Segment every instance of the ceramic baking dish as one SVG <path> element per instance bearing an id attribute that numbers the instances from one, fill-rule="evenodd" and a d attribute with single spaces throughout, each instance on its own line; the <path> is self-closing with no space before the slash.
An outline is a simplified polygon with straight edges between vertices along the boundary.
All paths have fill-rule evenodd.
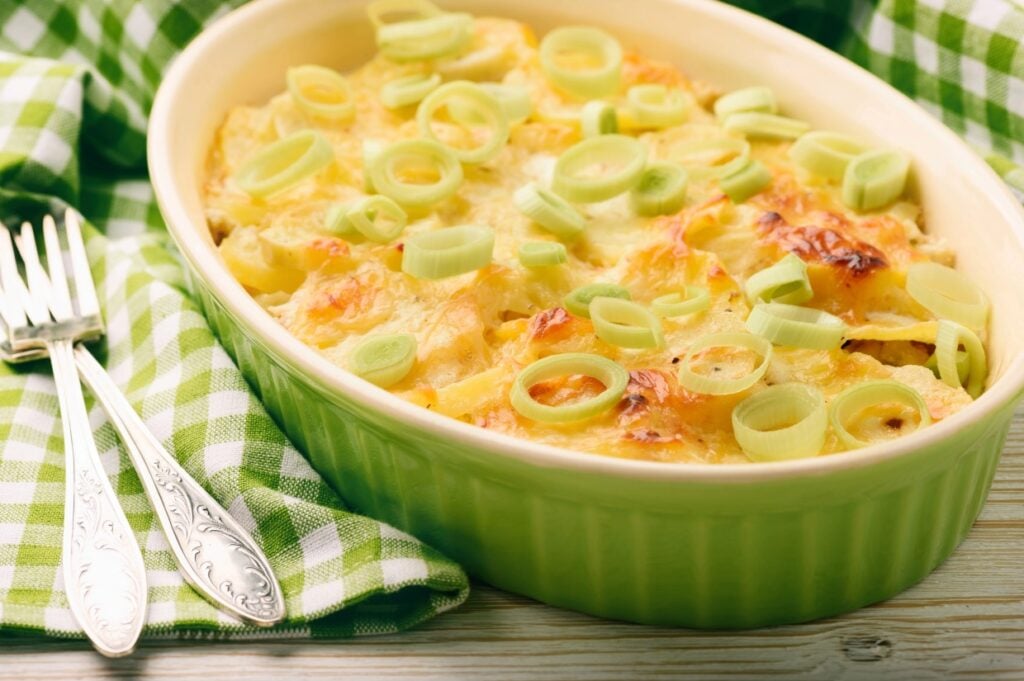
<path id="1" fill-rule="evenodd" d="M 164 216 L 191 273 L 194 291 L 217 334 L 287 434 L 354 508 L 410 532 L 445 551 L 483 581 L 560 606 L 613 618 L 705 628 L 742 628 L 820 618 L 887 598 L 925 577 L 963 540 L 986 497 L 1015 405 L 1024 387 L 1024 212 L 995 174 L 954 135 L 904 96 L 858 67 L 793 32 L 723 4 L 699 0 L 443 1 L 444 6 L 526 20 L 541 33 L 558 24 L 585 22 L 607 27 L 624 42 L 725 88 L 761 83 L 773 87 L 786 114 L 905 150 L 914 158 L 914 190 L 920 195 L 930 231 L 945 238 L 959 253 L 959 265 L 992 299 L 989 388 L 976 403 L 933 427 L 884 445 L 827 457 L 758 465 L 703 465 L 638 462 L 568 451 L 496 434 L 418 408 L 334 366 L 278 326 L 233 279 L 213 248 L 201 204 L 205 159 L 215 131 L 231 106 L 262 102 L 283 89 L 285 68 L 307 62 L 349 70 L 366 59 L 374 48 L 363 2 L 348 0 L 258 0 L 217 21 L 179 56 L 160 87 L 151 116 L 148 153 L 151 176 Z"/>

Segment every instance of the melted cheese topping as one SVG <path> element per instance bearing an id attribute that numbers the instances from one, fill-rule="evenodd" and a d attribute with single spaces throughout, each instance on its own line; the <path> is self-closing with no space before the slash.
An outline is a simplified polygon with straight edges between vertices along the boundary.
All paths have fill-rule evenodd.
<path id="1" fill-rule="evenodd" d="M 779 347 L 768 373 L 758 385 L 737 395 L 712 396 L 687 392 L 677 384 L 674 365 L 700 335 L 721 331 L 741 331 L 750 307 L 741 292 L 744 279 L 792 251 L 807 262 L 815 296 L 807 305 L 835 313 L 853 327 L 900 325 L 933 318 L 907 295 L 902 285 L 908 264 L 928 258 L 951 263 L 951 253 L 922 232 L 918 207 L 906 201 L 881 212 L 859 215 L 843 207 L 837 187 L 802 172 L 789 161 L 784 142 L 754 142 L 752 153 L 774 172 L 771 188 L 734 206 L 711 179 L 691 181 L 686 206 L 674 215 L 646 219 L 632 214 L 626 196 L 580 208 L 588 220 L 584 236 L 569 245 L 568 265 L 530 270 L 517 263 L 520 243 L 554 238 L 521 214 L 511 203 L 514 190 L 532 180 L 548 186 L 556 158 L 579 139 L 579 103 L 564 98 L 548 84 L 539 67 L 535 38 L 527 27 L 511 20 L 476 18 L 473 50 L 486 46 L 502 54 L 485 77 L 528 87 L 534 103 L 534 115 L 513 127 L 509 143 L 492 162 L 465 168 L 465 180 L 454 197 L 411 217 L 405 236 L 459 223 L 487 223 L 497 232 L 493 263 L 482 270 L 436 281 L 420 281 L 400 271 L 401 244 L 350 243 L 322 231 L 323 216 L 332 204 L 363 197 L 362 142 L 369 139 L 387 141 L 418 137 L 414 107 L 391 112 L 380 103 L 377 92 L 386 81 L 423 70 L 425 65 L 396 65 L 379 56 L 349 75 L 357 111 L 353 121 L 336 123 L 305 117 L 285 92 L 260 107 L 238 107 L 229 114 L 210 153 L 206 189 L 208 219 L 227 267 L 284 327 L 343 368 L 351 348 L 368 333 L 412 333 L 419 343 L 416 366 L 392 391 L 424 407 L 479 426 L 559 446 L 623 457 L 664 461 L 747 462 L 731 432 L 732 407 L 766 385 L 796 380 L 820 387 L 827 398 L 864 379 L 892 378 L 918 389 L 936 421 L 971 402 L 965 391 L 947 386 L 922 365 L 931 351 L 925 342 L 857 340 L 834 352 Z M 516 373 L 540 357 L 561 352 L 594 352 L 621 362 L 632 375 L 627 391 L 617 408 L 583 423 L 545 425 L 519 416 L 507 396 Z M 707 312 L 663 322 L 667 346 L 657 350 L 626 350 L 599 341 L 589 320 L 573 316 L 560 306 L 563 297 L 577 286 L 598 281 L 621 283 L 640 304 L 690 284 L 707 287 L 713 300 Z M 229 180 L 242 161 L 268 143 L 307 126 L 319 130 L 334 147 L 337 162 L 310 180 L 264 200 L 250 198 Z M 699 104 L 684 125 L 660 131 L 634 131 L 656 159 L 671 160 L 685 141 L 729 136 L 707 110 L 717 91 L 685 77 L 676 67 L 626 52 L 619 103 L 630 85 L 659 82 L 689 91 Z M 531 394 L 550 404 L 584 397 L 603 389 L 595 380 L 569 377 L 537 385 Z M 702 357 L 705 371 L 740 372 L 750 369 L 752 356 L 711 352 Z M 899 435 L 906 423 L 890 417 L 885 436 Z M 831 434 L 822 453 L 843 449 Z"/>

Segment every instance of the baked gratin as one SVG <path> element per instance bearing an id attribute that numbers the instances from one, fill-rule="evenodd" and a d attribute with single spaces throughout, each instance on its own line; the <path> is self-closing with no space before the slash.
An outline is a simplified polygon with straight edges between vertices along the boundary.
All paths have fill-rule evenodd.
<path id="1" fill-rule="evenodd" d="M 443 11 L 424 0 L 379 0 L 368 6 L 380 53 L 347 75 L 319 65 L 297 65 L 287 73 L 285 91 L 262 106 L 238 107 L 228 114 L 210 151 L 205 196 L 209 224 L 223 260 L 236 278 L 280 324 L 331 361 L 413 403 L 477 426 L 549 444 L 621 457 L 676 462 L 772 461 L 839 452 L 898 437 L 952 415 L 982 392 L 986 371 L 984 343 L 989 304 L 983 293 L 955 269 L 954 254 L 929 235 L 908 183 L 912 164 L 902 152 L 813 127 L 780 111 L 775 92 L 757 85 L 725 93 L 632 50 L 598 27 L 566 26 L 537 39 L 521 22 Z"/>

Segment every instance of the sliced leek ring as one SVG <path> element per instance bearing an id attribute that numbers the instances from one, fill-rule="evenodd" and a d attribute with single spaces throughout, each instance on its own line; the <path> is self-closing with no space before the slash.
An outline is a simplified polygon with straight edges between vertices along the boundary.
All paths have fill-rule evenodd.
<path id="1" fill-rule="evenodd" d="M 847 449 L 854 449 L 867 446 L 871 443 L 852 434 L 847 425 L 851 419 L 864 410 L 876 405 L 890 403 L 897 403 L 912 409 L 917 413 L 919 420 L 918 428 L 924 428 L 932 422 L 928 408 L 920 394 L 910 386 L 891 380 L 872 380 L 856 384 L 846 389 L 832 400 L 829 409 L 829 418 L 834 432 Z"/>
<path id="2" fill-rule="evenodd" d="M 308 114 L 331 120 L 346 120 L 352 118 L 355 112 L 352 89 L 347 79 L 336 71 L 317 65 L 304 65 L 288 69 L 286 77 L 289 93 L 298 108 Z"/>
<path id="3" fill-rule="evenodd" d="M 511 404 L 520 414 L 532 420 L 547 423 L 563 423 L 580 421 L 600 415 L 615 406 L 625 392 L 629 379 L 629 374 L 625 368 L 610 359 L 598 355 L 582 353 L 563 353 L 549 356 L 532 363 L 521 371 L 514 381 L 510 394 Z M 535 400 L 530 393 L 531 388 L 538 383 L 564 375 L 582 375 L 591 377 L 601 382 L 606 388 L 596 396 L 564 405 L 547 405 Z"/>
<path id="4" fill-rule="evenodd" d="M 491 262 L 495 239 L 494 230 L 488 226 L 468 224 L 419 233 L 406 239 L 403 248 L 402 271 L 419 279 L 435 280 L 455 276 L 483 268 Z"/>
<path id="5" fill-rule="evenodd" d="M 556 163 L 552 185 L 553 190 L 570 201 L 585 203 L 601 202 L 630 190 L 640 179 L 646 164 L 647 152 L 643 144 L 634 138 L 618 134 L 608 134 L 584 139 L 563 153 Z M 595 167 L 602 170 L 598 175 L 590 172 Z"/>
<path id="6" fill-rule="evenodd" d="M 939 318 L 950 319 L 973 329 L 983 329 L 987 323 L 990 305 L 988 298 L 977 286 L 961 273 L 956 270 L 934 262 L 919 262 L 911 265 L 907 270 L 906 289 L 913 299 Z"/>
<path id="7" fill-rule="evenodd" d="M 416 360 L 416 338 L 409 334 L 368 336 L 353 349 L 348 358 L 349 371 L 383 388 L 387 388 L 399 382 L 409 374 Z"/>
<path id="8" fill-rule="evenodd" d="M 664 347 L 665 341 L 660 321 L 650 310 L 632 301 L 614 297 L 598 297 L 592 299 L 589 305 L 589 312 L 597 336 L 607 343 L 621 347 L 635 349 Z"/>
<path id="9" fill-rule="evenodd" d="M 463 171 L 458 159 L 449 148 L 431 140 L 418 139 L 400 141 L 375 152 L 370 161 L 369 183 L 376 191 L 393 199 L 401 205 L 415 207 L 424 207 L 448 198 L 457 191 L 463 179 Z M 436 169 L 437 179 L 424 183 L 410 181 L 402 175 L 403 169 L 410 167 Z"/>
<path id="10" fill-rule="evenodd" d="M 681 386 L 690 392 L 714 395 L 725 395 L 738 393 L 746 390 L 762 379 L 772 359 L 773 351 L 772 344 L 762 337 L 747 333 L 735 332 L 711 333 L 699 338 L 691 347 L 680 363 L 678 373 L 678 380 Z M 713 347 L 729 347 L 749 350 L 760 356 L 761 360 L 753 370 L 742 376 L 731 378 L 723 378 L 697 373 L 692 367 L 692 361 L 698 353 Z"/>
<path id="11" fill-rule="evenodd" d="M 377 42 L 380 52 L 389 59 L 396 62 L 404 62 L 434 59 L 455 54 L 468 44 L 472 36 L 472 16 L 464 13 L 442 13 L 435 16 L 385 24 L 377 28 Z"/>
<path id="12" fill-rule="evenodd" d="M 941 320 L 938 325 L 935 347 L 936 360 L 941 380 L 952 387 L 958 388 L 962 387 L 973 398 L 977 398 L 983 391 L 988 369 L 985 349 L 977 335 L 967 327 L 948 320 Z M 969 368 L 966 385 L 962 384 L 958 367 L 958 350 L 962 343 L 969 359 Z"/>
<path id="13" fill-rule="evenodd" d="M 603 97 L 614 93 L 619 85 L 623 56 L 621 46 L 612 36 L 600 29 L 587 26 L 564 26 L 548 33 L 541 42 L 539 55 L 542 69 L 549 80 L 558 88 L 570 94 L 585 98 Z"/>
<path id="14" fill-rule="evenodd" d="M 692 105 L 692 99 L 681 90 L 673 89 L 661 84 L 644 84 L 631 87 L 626 94 L 633 120 L 639 128 L 665 128 L 681 124 L 685 121 Z"/>
<path id="15" fill-rule="evenodd" d="M 720 120 L 725 120 L 729 115 L 741 112 L 757 112 L 771 114 L 776 114 L 778 110 L 777 100 L 773 91 L 765 86 L 752 86 L 728 93 L 718 98 L 715 102 L 713 108 L 716 117 Z"/>
<path id="16" fill-rule="evenodd" d="M 431 92 L 441 85 L 442 80 L 439 74 L 416 74 L 395 79 L 387 82 L 381 88 L 379 96 L 382 104 L 389 109 L 397 109 L 420 102 Z"/>
<path id="17" fill-rule="evenodd" d="M 798 383 L 789 383 L 769 387 L 748 398 L 735 407 L 732 413 L 733 434 L 748 458 L 757 462 L 769 462 L 817 456 L 823 448 L 828 426 L 828 416 L 822 392 L 816 388 Z"/>
<path id="18" fill-rule="evenodd" d="M 902 153 L 894 150 L 882 149 L 863 153 L 853 158 L 846 167 L 843 178 L 842 199 L 847 206 L 858 211 L 869 211 L 882 208 L 894 201 L 904 192 L 909 170 L 909 159 Z"/>
<path id="19" fill-rule="evenodd" d="M 454 105 L 463 111 L 464 120 L 479 121 L 488 128 L 487 140 L 473 148 L 462 148 L 445 145 L 459 160 L 465 163 L 483 163 L 495 157 L 507 143 L 509 136 L 509 124 L 504 109 L 498 99 L 476 84 L 468 81 L 455 81 L 441 86 L 429 94 L 421 103 L 417 111 L 417 122 L 422 135 L 439 143 L 444 144 L 436 135 L 432 124 L 435 114 L 443 108 L 449 108 Z"/>
<path id="20" fill-rule="evenodd" d="M 684 294 L 676 293 L 671 293 L 657 297 L 652 301 L 651 306 L 652 311 L 661 317 L 670 318 L 693 314 L 704 311 L 710 307 L 710 294 L 706 288 L 698 286 L 686 286 Z"/>
<path id="21" fill-rule="evenodd" d="M 746 327 L 752 333 L 764 337 L 775 345 L 826 350 L 838 348 L 841 344 L 847 327 L 841 319 L 824 311 L 793 305 L 773 302 L 756 304 L 746 320 Z"/>
<path id="22" fill-rule="evenodd" d="M 810 173 L 832 180 L 842 180 L 847 167 L 852 160 L 867 149 L 865 145 L 854 139 L 838 133 L 823 131 L 811 131 L 801 136 L 791 147 L 788 153 L 791 159 Z"/>
<path id="23" fill-rule="evenodd" d="M 235 183 L 244 191 L 254 197 L 263 198 L 290 188 L 318 172 L 334 161 L 334 151 L 330 144 L 320 133 L 310 130 L 302 130 L 266 146 L 242 163 L 234 177 Z"/>

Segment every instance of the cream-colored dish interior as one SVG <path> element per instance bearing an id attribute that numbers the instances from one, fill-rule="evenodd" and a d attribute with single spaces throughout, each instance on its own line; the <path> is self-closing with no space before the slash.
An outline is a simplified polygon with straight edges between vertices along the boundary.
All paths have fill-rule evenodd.
<path id="1" fill-rule="evenodd" d="M 1021 340 L 1024 329 L 1024 306 L 1012 280 L 1022 261 L 1021 212 L 995 176 L 956 139 L 901 96 L 809 43 L 715 3 L 649 1 L 640 13 L 619 2 L 563 2 L 557 8 L 533 0 L 512 4 L 495 2 L 445 3 L 481 14 L 502 14 L 526 21 L 540 33 L 554 25 L 580 19 L 609 28 L 626 45 L 642 46 L 644 54 L 681 64 L 689 74 L 727 88 L 762 83 L 777 91 L 784 111 L 817 124 L 906 150 L 914 158 L 915 182 L 929 232 L 945 238 L 958 256 L 958 267 L 986 291 L 994 304 L 989 344 L 992 392 L 981 400 L 996 404 L 1019 390 Z M 216 128 L 233 105 L 262 102 L 280 90 L 285 68 L 300 63 L 322 63 L 345 71 L 363 62 L 374 48 L 362 3 L 261 0 L 202 37 L 171 76 L 155 110 L 150 150 L 154 179 L 169 222 L 186 245 L 186 254 L 214 283 L 214 287 L 252 323 L 297 353 L 313 354 L 294 339 L 279 338 L 281 331 L 228 275 L 213 253 L 200 201 L 206 154 Z M 1013 385 L 1000 386 L 1000 379 L 1015 361 Z M 326 364 L 328 372 L 344 373 Z"/>

